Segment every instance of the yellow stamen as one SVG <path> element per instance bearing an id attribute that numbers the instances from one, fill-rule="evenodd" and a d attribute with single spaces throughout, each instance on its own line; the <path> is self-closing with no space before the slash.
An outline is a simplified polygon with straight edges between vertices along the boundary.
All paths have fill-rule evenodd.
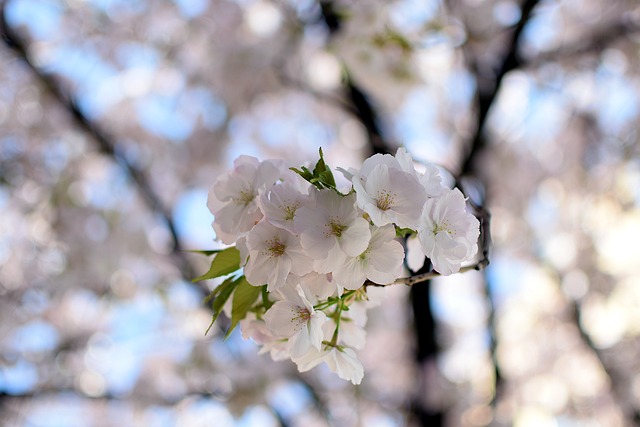
<path id="1" fill-rule="evenodd" d="M 376 206 L 380 209 L 384 211 L 389 210 L 394 203 L 397 196 L 397 193 L 391 193 L 387 190 L 381 190 L 383 191 L 378 191 L 376 201 Z"/>

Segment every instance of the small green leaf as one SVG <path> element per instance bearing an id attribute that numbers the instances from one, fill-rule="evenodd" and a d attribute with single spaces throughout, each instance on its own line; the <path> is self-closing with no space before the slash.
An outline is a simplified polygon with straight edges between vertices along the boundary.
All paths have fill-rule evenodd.
<path id="1" fill-rule="evenodd" d="M 234 272 L 240 268 L 240 252 L 234 247 L 230 247 L 219 252 L 214 258 L 211 264 L 211 266 L 208 272 L 201 276 L 192 280 L 192 282 L 196 282 L 226 275 Z"/>
<path id="2" fill-rule="evenodd" d="M 323 157 L 323 153 L 321 148 L 319 148 L 319 154 L 320 158 L 316 164 L 315 169 L 314 167 L 313 175 L 317 182 L 323 183 L 326 188 L 335 188 L 336 186 L 335 180 L 331 171 L 327 166 L 325 162 Z"/>
<path id="3" fill-rule="evenodd" d="M 267 289 L 267 285 L 263 285 L 261 288 L 263 303 L 263 304 L 265 311 L 270 309 L 274 302 L 269 299 L 269 293 Z"/>
<path id="4" fill-rule="evenodd" d="M 233 278 L 228 278 L 212 292 L 212 294 L 216 293 L 217 297 L 213 300 L 212 307 L 213 314 L 212 319 L 210 324 L 205 332 L 205 336 L 214 324 L 221 312 L 224 306 L 235 289 L 239 285 L 239 280 L 233 280 Z"/>
<path id="5" fill-rule="evenodd" d="M 328 188 L 335 188 L 336 186 L 335 181 L 333 175 L 330 170 L 325 170 L 327 171 L 324 171 L 318 175 L 318 180 Z"/>
<path id="6" fill-rule="evenodd" d="M 261 292 L 261 287 L 253 286 L 246 280 L 245 276 L 242 276 L 237 280 L 238 284 L 233 297 L 232 306 L 232 312 L 231 325 L 226 335 L 227 338 L 237 325 L 239 321 L 245 318 L 247 313 L 260 294 Z"/>
<path id="7" fill-rule="evenodd" d="M 184 252 L 196 253 L 201 254 L 206 256 L 210 256 L 218 253 L 222 251 L 222 249 L 217 249 L 213 250 L 184 250 Z"/>
<path id="8" fill-rule="evenodd" d="M 333 189 L 337 191 L 334 177 L 330 169 L 324 161 L 322 149 L 320 147 L 319 152 L 320 158 L 316 164 L 312 172 L 303 165 L 300 169 L 294 168 L 289 168 L 319 189 Z"/>
<path id="9" fill-rule="evenodd" d="M 302 170 L 292 167 L 289 169 L 295 172 L 303 178 L 309 182 L 312 178 L 313 180 L 313 175 L 306 167 L 302 166 L 301 168 Z"/>
<path id="10" fill-rule="evenodd" d="M 403 238 L 407 237 L 409 235 L 417 233 L 413 230 L 409 228 L 401 228 L 396 226 L 395 231 L 396 229 L 396 237 Z"/>

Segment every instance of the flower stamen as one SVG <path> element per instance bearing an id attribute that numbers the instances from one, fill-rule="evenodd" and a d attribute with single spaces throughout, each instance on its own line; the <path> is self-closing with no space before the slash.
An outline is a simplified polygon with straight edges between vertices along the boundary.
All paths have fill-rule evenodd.
<path id="1" fill-rule="evenodd" d="M 300 205 L 299 201 L 295 203 L 289 205 L 281 206 L 280 207 L 285 214 L 284 219 L 288 221 L 294 219 L 295 214 Z"/>
<path id="2" fill-rule="evenodd" d="M 341 237 L 342 233 L 349 227 L 338 222 L 338 221 L 334 220 L 328 224 L 331 231 L 331 234 L 337 237 Z"/>
<path id="3" fill-rule="evenodd" d="M 396 192 L 395 194 L 387 190 L 382 190 L 377 192 L 376 205 L 378 209 L 385 211 L 389 210 L 394 203 L 397 196 Z"/>
<path id="4" fill-rule="evenodd" d="M 277 257 L 282 256 L 285 252 L 286 246 L 276 238 L 266 242 L 268 246 L 265 252 L 266 252 L 267 256 L 272 257 Z"/>
<path id="5" fill-rule="evenodd" d="M 245 189 L 240 191 L 239 196 L 236 200 L 245 206 L 249 204 L 254 200 L 256 196 L 251 189 Z"/>
<path id="6" fill-rule="evenodd" d="M 436 235 L 440 232 L 444 231 L 453 236 L 457 235 L 456 234 L 456 230 L 451 228 L 449 222 L 445 222 L 441 224 L 435 224 L 433 230 L 433 234 Z"/>

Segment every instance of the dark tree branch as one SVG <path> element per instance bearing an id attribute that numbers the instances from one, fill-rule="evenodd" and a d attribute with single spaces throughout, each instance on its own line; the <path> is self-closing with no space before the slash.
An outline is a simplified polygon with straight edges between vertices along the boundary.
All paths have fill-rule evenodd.
<path id="1" fill-rule="evenodd" d="M 29 54 L 27 42 L 7 22 L 4 1 L 0 5 L 0 35 L 6 47 L 15 53 L 27 66 L 36 78 L 69 114 L 78 127 L 93 139 L 101 152 L 109 157 L 123 169 L 131 178 L 149 209 L 161 218 L 171 237 L 171 252 L 174 262 L 180 270 L 184 279 L 190 281 L 194 276 L 194 270 L 181 248 L 176 228 L 170 211 L 163 203 L 157 192 L 152 187 L 144 171 L 118 151 L 117 147 L 112 138 L 82 112 L 73 96 L 65 91 L 55 76 L 44 72 L 34 63 Z"/>
<path id="2" fill-rule="evenodd" d="M 519 50 L 523 31 L 530 19 L 533 11 L 538 3 L 538 0 L 524 0 L 521 9 L 521 16 L 508 41 L 505 49 L 505 53 L 493 78 L 488 81 L 481 80 L 479 72 L 475 69 L 477 90 L 477 111 L 475 132 L 470 140 L 467 151 L 463 157 L 456 178 L 456 182 L 461 182 L 464 177 L 471 177 L 482 182 L 476 163 L 478 158 L 486 146 L 486 126 L 490 110 L 494 104 L 506 74 L 522 65 Z M 488 277 L 485 271 L 483 276 L 485 295 L 489 310 L 487 325 L 490 337 L 490 352 L 493 365 L 494 377 L 494 391 L 491 404 L 494 408 L 498 401 L 502 386 L 501 372 L 497 356 L 497 344 L 495 310 L 494 304 Z M 489 256 L 488 252 L 491 246 L 490 235 L 487 235 L 487 239 L 483 245 L 484 258 L 488 260 Z M 488 233 L 489 221 L 488 216 L 485 225 Z"/>
<path id="3" fill-rule="evenodd" d="M 521 9 L 521 17 L 514 29 L 510 39 L 506 47 L 506 52 L 495 75 L 488 84 L 482 84 L 476 72 L 478 92 L 477 97 L 478 106 L 476 121 L 476 128 L 472 138 L 467 152 L 463 158 L 461 164 L 457 177 L 459 178 L 466 175 L 477 175 L 474 163 L 479 154 L 484 148 L 486 144 L 485 133 L 486 124 L 489 112 L 493 105 L 502 83 L 504 76 L 509 72 L 517 68 L 521 65 L 521 59 L 518 53 L 522 32 L 529 20 L 533 11 L 539 0 L 525 0 Z"/>
<path id="4" fill-rule="evenodd" d="M 379 123 L 379 117 L 368 95 L 352 79 L 349 75 L 345 84 L 345 92 L 355 112 L 355 116 L 358 120 L 366 129 L 368 138 L 369 146 L 374 154 L 386 154 L 392 152 L 392 146 L 384 139 Z"/>
<path id="5" fill-rule="evenodd" d="M 343 90 L 347 105 L 345 110 L 353 114 L 356 119 L 363 125 L 367 132 L 369 147 L 374 154 L 379 153 L 383 154 L 390 153 L 393 147 L 384 138 L 380 125 L 379 116 L 375 107 L 364 89 L 359 86 L 352 78 L 347 69 Z M 331 36 L 335 36 L 339 32 L 342 27 L 342 17 L 334 2 L 322 0 L 320 4 L 321 15 L 320 19 L 324 22 Z"/>
<path id="6" fill-rule="evenodd" d="M 416 342 L 416 361 L 421 369 L 428 369 L 428 364 L 436 359 L 439 349 L 437 342 L 437 325 L 433 314 L 430 300 L 431 292 L 431 280 L 425 280 L 421 286 L 412 286 L 411 291 L 411 302 L 414 315 L 414 330 Z M 363 125 L 367 132 L 368 144 L 372 153 L 388 154 L 394 149 L 384 136 L 380 124 L 380 117 L 375 107 L 364 89 L 360 87 L 348 73 L 343 88 L 345 97 L 355 118 Z M 422 395 L 418 395 L 412 400 L 409 409 L 412 418 L 422 426 L 427 427 L 436 427 L 444 425 L 446 411 L 440 408 L 427 408 L 421 399 Z M 321 11 L 322 17 L 331 35 L 335 35 L 341 28 L 341 17 L 334 2 L 322 0 L 321 5 Z M 425 263 L 425 267 L 416 274 L 428 273 L 431 267 L 429 263 Z"/>
<path id="7" fill-rule="evenodd" d="M 494 103 L 504 77 L 509 72 L 518 68 L 533 68 L 552 61 L 561 61 L 583 55 L 601 51 L 619 39 L 627 37 L 640 31 L 640 25 L 629 21 L 622 20 L 613 25 L 609 25 L 572 45 L 566 45 L 556 50 L 544 53 L 530 59 L 522 59 L 518 53 L 522 31 L 525 27 L 536 5 L 539 0 L 525 0 L 523 5 L 521 18 L 514 30 L 505 56 L 495 76 L 494 81 L 489 84 L 481 85 L 479 75 L 477 79 L 478 87 L 478 112 L 476 120 L 476 130 L 469 145 L 469 149 L 461 166 L 458 178 L 465 176 L 477 176 L 476 166 L 473 161 L 485 149 L 486 141 L 486 124 L 490 110 Z M 573 321 L 576 325 L 583 343 L 589 348 L 599 361 L 603 369 L 611 381 L 615 394 L 617 381 L 615 374 L 606 362 L 603 356 L 594 344 L 580 322 L 580 305 L 574 302 L 571 305 L 573 316 Z M 495 386 L 495 393 L 491 405 L 495 405 L 499 397 L 501 381 L 500 370 L 496 355 L 495 315 L 490 287 L 485 273 L 485 293 L 491 308 L 488 322 L 491 335 L 491 351 L 494 364 Z M 639 411 L 627 408 L 622 408 L 628 421 L 634 420 L 637 426 L 640 419 Z"/>

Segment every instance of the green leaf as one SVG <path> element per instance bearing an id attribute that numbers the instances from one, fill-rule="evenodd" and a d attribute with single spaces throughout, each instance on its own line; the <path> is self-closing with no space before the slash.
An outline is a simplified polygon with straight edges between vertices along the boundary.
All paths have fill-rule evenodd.
<path id="1" fill-rule="evenodd" d="M 334 188 L 334 190 L 336 186 L 334 178 L 332 173 L 328 170 L 321 172 L 318 176 L 318 181 L 322 183 L 325 187 L 330 188 Z"/>
<path id="2" fill-rule="evenodd" d="M 222 251 L 222 249 L 217 249 L 213 250 L 184 250 L 184 252 L 196 253 L 201 254 L 207 256 L 209 256 L 213 255 Z"/>
<path id="3" fill-rule="evenodd" d="M 301 170 L 294 167 L 292 167 L 289 169 L 295 172 L 303 178 L 309 182 L 312 178 L 313 180 L 313 175 L 305 166 L 301 166 Z"/>
<path id="4" fill-rule="evenodd" d="M 323 153 L 321 148 L 319 148 L 319 154 L 320 158 L 315 167 L 313 172 L 314 178 L 328 188 L 335 188 L 336 186 L 335 180 L 331 171 L 327 166 L 325 162 L 323 157 Z"/>
<path id="5" fill-rule="evenodd" d="M 237 325 L 239 321 L 245 318 L 247 313 L 261 293 L 261 287 L 253 286 L 246 280 L 245 276 L 242 276 L 237 280 L 238 284 L 233 297 L 232 306 L 232 312 L 231 325 L 226 335 L 227 338 Z"/>
<path id="6" fill-rule="evenodd" d="M 239 284 L 239 280 L 233 280 L 233 278 L 228 278 L 211 293 L 218 293 L 217 297 L 213 300 L 212 307 L 213 314 L 212 319 L 210 324 L 205 332 L 205 336 L 214 324 L 221 312 L 224 306 L 233 292 Z"/>
<path id="7" fill-rule="evenodd" d="M 335 180 L 331 171 L 324 161 L 322 149 L 320 147 L 319 152 L 320 158 L 316 164 L 312 172 L 304 166 L 299 169 L 291 167 L 290 169 L 312 184 L 319 189 L 333 189 L 337 191 Z"/>
<path id="8" fill-rule="evenodd" d="M 265 311 L 270 309 L 274 302 L 269 299 L 269 293 L 267 289 L 267 285 L 263 285 L 261 288 L 263 303 L 263 304 Z"/>
<path id="9" fill-rule="evenodd" d="M 396 226 L 395 228 L 396 232 L 396 237 L 403 238 L 407 237 L 409 235 L 417 233 L 413 230 L 409 228 L 401 228 Z"/>
<path id="10" fill-rule="evenodd" d="M 192 280 L 192 282 L 196 282 L 226 275 L 237 271 L 240 267 L 240 252 L 234 247 L 230 247 L 217 253 L 212 262 L 209 271 L 203 275 Z"/>

